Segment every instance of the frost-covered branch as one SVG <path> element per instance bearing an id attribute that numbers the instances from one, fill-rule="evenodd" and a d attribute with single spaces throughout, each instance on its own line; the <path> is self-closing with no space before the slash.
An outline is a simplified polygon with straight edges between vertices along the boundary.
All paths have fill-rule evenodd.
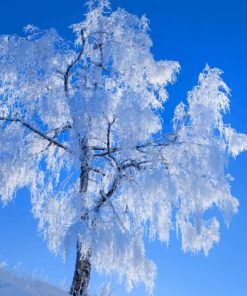
<path id="1" fill-rule="evenodd" d="M 67 151 L 68 151 L 68 148 L 62 144 L 57 141 L 54 137 L 50 137 L 36 128 L 35 128 L 28 123 L 24 121 L 23 120 L 18 118 L 0 117 L 0 121 L 9 122 L 13 122 L 20 123 L 20 124 L 28 129 L 34 133 L 38 135 L 42 138 L 48 141 L 49 143 L 54 145 Z M 67 128 L 69 127 L 68 125 Z M 66 127 L 65 128 L 66 130 Z"/>
<path id="2" fill-rule="evenodd" d="M 84 35 L 84 30 L 82 29 L 80 30 L 81 42 L 81 49 L 79 53 L 73 61 L 68 65 L 66 70 L 64 74 L 64 90 L 66 95 L 68 95 L 68 94 L 69 86 L 68 88 L 69 83 L 69 79 L 71 72 L 71 71 L 81 59 L 82 55 L 83 55 L 86 39 Z"/>
<path id="3" fill-rule="evenodd" d="M 100 193 L 101 197 L 97 202 L 95 209 L 97 211 L 107 202 L 117 189 L 120 182 L 122 178 L 122 175 L 120 171 L 119 173 L 117 173 L 112 183 L 112 184 L 109 189 L 106 193 L 101 190 Z"/>
<path id="4" fill-rule="evenodd" d="M 178 133 L 168 133 L 170 134 L 165 134 L 161 137 L 156 139 L 153 139 L 153 141 L 148 141 L 142 144 L 137 145 L 130 148 L 128 149 L 133 149 L 133 151 L 136 150 L 140 152 L 145 153 L 145 148 L 147 148 L 154 147 L 152 148 L 166 147 L 174 144 L 178 144 L 179 145 L 184 143 L 176 140 L 178 140 Z M 120 152 L 121 151 L 121 147 L 110 147 L 110 145 L 107 145 L 107 147 L 93 146 L 90 148 L 98 153 L 94 154 L 95 157 L 99 157 L 108 155 L 112 154 L 116 152 Z M 107 142 L 108 144 L 111 127 L 112 124 L 108 124 Z"/>

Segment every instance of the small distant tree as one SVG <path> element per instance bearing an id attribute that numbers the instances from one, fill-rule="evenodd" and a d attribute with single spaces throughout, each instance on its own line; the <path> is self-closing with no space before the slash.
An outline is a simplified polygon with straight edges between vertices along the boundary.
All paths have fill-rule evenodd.
<path id="1" fill-rule="evenodd" d="M 71 243 L 77 245 L 77 253 L 74 277 L 70 293 L 75 296 L 88 294 L 88 287 L 92 267 L 101 272 L 113 272 L 126 282 L 127 289 L 131 290 L 136 283 L 143 282 L 149 293 L 153 291 L 156 265 L 145 256 L 144 240 L 147 235 L 152 240 L 156 239 L 168 243 L 170 231 L 175 228 L 182 237 L 182 250 L 196 252 L 203 250 L 206 255 L 211 247 L 219 241 L 219 222 L 216 217 L 209 218 L 211 208 L 218 208 L 224 213 L 226 224 L 237 210 L 239 202 L 231 195 L 230 186 L 231 178 L 227 171 L 226 165 L 229 157 L 235 157 L 247 148 L 247 135 L 238 133 L 223 121 L 223 114 L 229 110 L 229 89 L 223 81 L 219 69 L 207 66 L 199 76 L 198 84 L 189 92 L 186 103 L 181 103 L 175 108 L 172 132 L 163 129 L 162 122 L 165 117 L 163 106 L 167 99 L 166 85 L 174 81 L 180 65 L 172 61 L 155 61 L 150 51 L 152 43 L 148 33 L 148 20 L 144 17 L 139 18 L 121 9 L 112 12 L 108 0 L 87 1 L 88 10 L 83 22 L 71 26 L 76 36 L 75 45 L 61 38 L 54 29 L 42 31 L 31 25 L 25 27 L 26 36 L 0 36 L 0 157 L 1 161 L 0 178 L 0 194 L 3 204 L 9 202 L 20 188 L 26 187 L 30 190 L 33 216 L 37 219 L 51 251 L 65 255 Z"/>

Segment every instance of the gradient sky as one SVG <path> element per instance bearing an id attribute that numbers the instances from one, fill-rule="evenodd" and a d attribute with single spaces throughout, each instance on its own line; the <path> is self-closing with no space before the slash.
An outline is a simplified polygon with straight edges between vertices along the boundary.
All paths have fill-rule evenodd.
<path id="1" fill-rule="evenodd" d="M 165 126 L 169 124 L 174 107 L 178 101 L 186 99 L 186 93 L 195 85 L 199 73 L 204 67 L 206 63 L 221 68 L 224 72 L 224 80 L 232 90 L 231 107 L 231 113 L 226 116 L 227 121 L 239 131 L 247 133 L 247 102 L 245 97 L 247 85 L 247 0 L 112 0 L 113 7 L 121 6 L 130 12 L 140 15 L 146 14 L 150 20 L 151 35 L 154 45 L 152 50 L 156 59 L 176 60 L 180 62 L 181 70 L 175 85 L 169 87 L 169 100 L 166 106 L 167 115 L 164 119 Z M 240 201 L 239 214 L 233 218 L 229 230 L 222 223 L 220 243 L 213 248 L 207 257 L 200 253 L 196 255 L 184 254 L 181 250 L 181 242 L 172 234 L 169 247 L 161 246 L 159 242 L 151 243 L 147 248 L 148 256 L 157 263 L 158 271 L 154 296 L 230 296 L 234 295 L 247 296 L 247 203 L 246 194 L 247 176 L 246 172 L 247 162 L 247 151 L 235 161 L 230 161 L 229 170 L 236 180 L 232 183 L 232 192 Z M 59 284 L 63 282 L 70 283 L 74 265 L 73 251 L 65 264 L 60 258 L 56 258 L 48 252 L 45 244 L 36 231 L 36 224 L 30 212 L 31 207 L 27 190 L 22 190 L 11 204 L 0 210 L 0 261 L 6 260 L 11 268 L 16 268 L 19 272 L 47 278 L 52 283 Z M 54 27 L 65 37 L 73 38 L 67 27 L 72 23 L 80 21 L 83 17 L 85 1 L 79 0 L 34 0 L 2 0 L 0 6 L 0 34 L 21 34 L 22 27 L 29 23 L 45 28 Z M 113 285 L 113 289 L 116 296 L 126 295 L 122 286 Z M 144 296 L 144 289 L 141 287 L 134 290 L 130 295 Z M 97 287 L 100 280 L 93 272 L 92 284 L 93 288 Z"/>

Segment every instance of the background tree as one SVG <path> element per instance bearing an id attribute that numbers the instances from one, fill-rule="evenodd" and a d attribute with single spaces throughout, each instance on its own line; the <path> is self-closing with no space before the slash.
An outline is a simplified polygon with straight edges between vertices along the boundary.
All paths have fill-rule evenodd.
<path id="1" fill-rule="evenodd" d="M 74 278 L 71 289 L 71 295 L 87 295 L 91 269 L 95 267 L 99 272 L 114 272 L 125 281 L 128 291 L 138 282 L 143 282 L 150 293 L 154 286 L 155 264 L 145 256 L 144 237 L 168 243 L 170 231 L 175 228 L 182 235 L 182 250 L 195 252 L 203 250 L 206 255 L 209 250 L 219 239 L 219 223 L 216 217 L 209 218 L 211 208 L 218 208 L 224 213 L 226 224 L 230 221 L 231 215 L 237 212 L 238 202 L 231 194 L 230 187 L 231 178 L 226 167 L 229 156 L 235 157 L 247 147 L 247 136 L 236 132 L 223 122 L 223 115 L 229 108 L 229 89 L 221 78 L 221 70 L 207 66 L 200 75 L 198 83 L 188 95 L 186 104 L 181 103 L 175 108 L 172 131 L 165 131 L 162 127 L 163 106 L 167 98 L 166 85 L 173 82 L 179 69 L 178 62 L 155 61 L 150 51 L 152 44 L 148 34 L 148 22 L 145 17 L 139 18 L 119 9 L 111 12 L 109 1 L 88 1 L 88 12 L 83 22 L 72 26 L 76 36 L 75 45 L 62 39 L 54 29 L 42 31 L 30 25 L 25 28 L 26 37 L 0 36 L 0 97 L 1 146 L 0 195 L 4 204 L 12 199 L 19 188 L 28 187 L 30 191 L 34 217 L 39 220 L 39 228 L 47 239 L 49 248 L 55 253 L 66 254 L 70 243 L 77 243 L 77 254 Z"/>

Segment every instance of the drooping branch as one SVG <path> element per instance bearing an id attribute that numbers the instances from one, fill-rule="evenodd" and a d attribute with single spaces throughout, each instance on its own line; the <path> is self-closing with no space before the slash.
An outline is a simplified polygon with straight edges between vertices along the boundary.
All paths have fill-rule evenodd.
<path id="1" fill-rule="evenodd" d="M 28 129 L 34 133 L 38 135 L 42 138 L 48 141 L 49 143 L 54 145 L 67 151 L 70 151 L 67 149 L 69 148 L 64 145 L 60 143 L 53 137 L 48 136 L 48 135 L 43 132 L 42 132 L 36 128 L 32 126 L 28 123 L 18 118 L 0 117 L 0 121 L 11 122 L 15 122 L 20 123 L 20 124 Z"/>

